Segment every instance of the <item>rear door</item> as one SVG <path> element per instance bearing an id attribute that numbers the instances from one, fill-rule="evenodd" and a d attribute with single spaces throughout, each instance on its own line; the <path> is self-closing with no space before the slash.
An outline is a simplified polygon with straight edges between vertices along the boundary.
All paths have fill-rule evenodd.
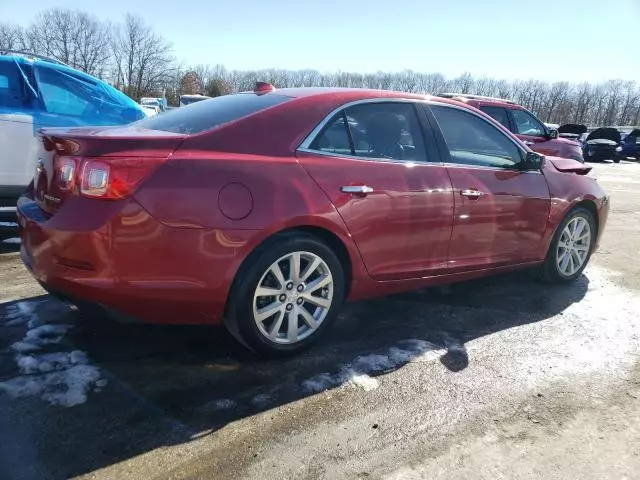
<path id="1" fill-rule="evenodd" d="M 428 107 L 441 134 L 440 145 L 451 178 L 455 199 L 454 224 L 448 259 L 448 264 L 451 272 L 487 268 L 530 261 L 538 259 L 550 209 L 550 195 L 544 175 L 539 171 L 525 171 L 520 168 L 525 152 L 515 141 L 486 119 L 467 110 L 455 106 L 434 104 Z"/>
<path id="2" fill-rule="evenodd" d="M 338 210 L 358 247 L 369 274 L 376 280 L 388 280 L 420 277 L 444 272 L 452 228 L 453 198 L 450 180 L 445 168 L 439 162 L 431 132 L 422 130 L 427 121 L 421 121 L 418 115 L 422 115 L 413 102 L 391 101 L 383 100 L 352 105 L 334 114 L 316 129 L 298 151 L 299 161 L 326 193 Z"/>

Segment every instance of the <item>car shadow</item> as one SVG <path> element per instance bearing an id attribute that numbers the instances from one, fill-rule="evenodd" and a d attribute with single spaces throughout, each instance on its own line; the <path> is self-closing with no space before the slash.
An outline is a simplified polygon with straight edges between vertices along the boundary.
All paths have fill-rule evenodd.
<path id="1" fill-rule="evenodd" d="M 87 403 L 69 409 L 55 408 L 56 421 L 43 420 L 32 434 L 47 451 L 41 455 L 54 478 L 65 478 L 88 473 L 163 446 L 185 443 L 200 435 L 213 432 L 230 423 L 351 382 L 356 376 L 364 374 L 372 378 L 401 368 L 418 357 L 432 355 L 454 374 L 474 361 L 464 346 L 473 339 L 553 317 L 585 296 L 589 281 L 584 275 L 570 285 L 556 286 L 545 285 L 533 280 L 530 272 L 525 271 L 445 287 L 408 293 L 347 305 L 321 342 L 306 352 L 293 358 L 274 360 L 259 359 L 239 345 L 223 328 L 121 324 L 77 312 L 59 313 L 75 328 L 66 336 L 73 348 L 84 351 L 110 382 L 101 393 L 90 393 Z"/>

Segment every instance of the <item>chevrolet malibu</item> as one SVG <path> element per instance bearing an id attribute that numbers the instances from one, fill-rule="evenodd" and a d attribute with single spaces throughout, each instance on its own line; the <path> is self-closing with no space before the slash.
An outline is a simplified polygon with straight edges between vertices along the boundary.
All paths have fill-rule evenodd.
<path id="1" fill-rule="evenodd" d="M 356 89 L 276 89 L 260 83 L 254 91 L 214 98 L 139 121 L 126 127 L 47 129 L 40 132 L 41 144 L 33 183 L 18 203 L 22 260 L 47 291 L 82 309 L 92 304 L 120 319 L 179 324 L 224 324 L 241 343 L 264 356 L 296 353 L 316 341 L 335 319 L 344 299 L 357 300 L 535 266 L 545 279 L 562 284 L 580 277 L 603 232 L 609 208 L 608 198 L 588 172 L 590 168 L 575 160 L 542 156 L 535 153 L 499 123 L 477 109 L 455 100 L 387 91 Z"/>

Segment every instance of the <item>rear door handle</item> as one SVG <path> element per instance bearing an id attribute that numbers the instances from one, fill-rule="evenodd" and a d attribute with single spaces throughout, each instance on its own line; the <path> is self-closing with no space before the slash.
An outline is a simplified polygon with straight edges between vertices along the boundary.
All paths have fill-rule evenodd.
<path id="1" fill-rule="evenodd" d="M 374 192 L 372 187 L 365 185 L 347 185 L 340 188 L 341 192 L 350 194 L 361 195 L 366 195 Z"/>
<path id="2" fill-rule="evenodd" d="M 528 146 L 534 145 L 534 142 L 532 141 L 525 141 L 524 143 Z"/>
<path id="3" fill-rule="evenodd" d="M 472 199 L 476 199 L 479 198 L 484 195 L 484 193 L 476 189 L 464 189 L 460 191 L 461 195 Z"/>

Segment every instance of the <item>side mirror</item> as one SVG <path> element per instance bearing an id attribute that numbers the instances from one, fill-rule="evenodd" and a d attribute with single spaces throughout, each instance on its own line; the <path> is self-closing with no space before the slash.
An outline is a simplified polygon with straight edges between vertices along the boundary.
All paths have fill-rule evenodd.
<path id="1" fill-rule="evenodd" d="M 530 171 L 537 171 L 542 169 L 544 163 L 545 157 L 535 152 L 527 152 L 524 161 L 523 166 L 523 170 Z"/>
<path id="2" fill-rule="evenodd" d="M 557 139 L 559 135 L 559 134 L 558 130 L 554 129 L 551 129 L 548 134 L 548 138 L 551 139 Z"/>

